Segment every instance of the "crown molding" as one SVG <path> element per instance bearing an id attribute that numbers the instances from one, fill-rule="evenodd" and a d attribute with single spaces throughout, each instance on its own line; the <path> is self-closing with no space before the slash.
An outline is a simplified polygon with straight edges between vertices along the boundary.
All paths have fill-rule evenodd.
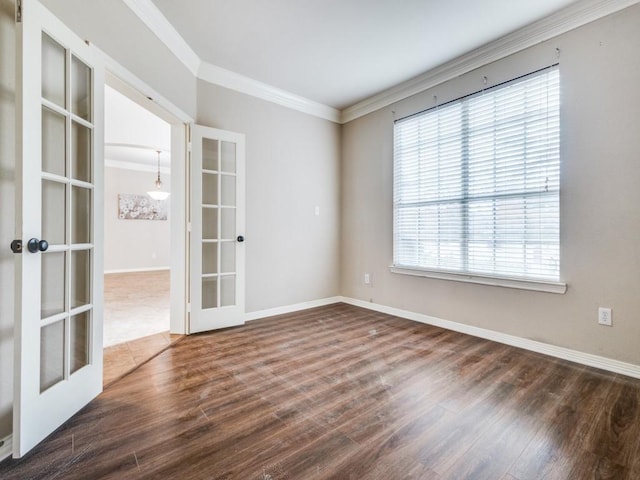
<path id="1" fill-rule="evenodd" d="M 151 0 L 122 0 L 134 13 L 169 49 L 192 73 L 196 78 L 299 111 L 334 122 L 338 123 L 340 119 L 340 111 L 331 107 L 294 94 L 203 61 L 197 55 Z"/>
<path id="2" fill-rule="evenodd" d="M 171 154 L 170 150 L 161 147 L 126 143 L 121 143 L 105 142 L 104 164 L 108 167 L 147 172 L 157 172 L 158 168 L 156 164 L 155 155 L 152 163 L 143 163 L 138 161 L 128 160 L 120 160 L 114 159 L 112 148 L 127 149 L 158 152 Z M 159 167 L 161 173 L 171 175 L 170 161 L 169 157 L 169 166 L 163 165 Z"/>
<path id="3" fill-rule="evenodd" d="M 196 78 L 236 91 L 337 123 L 344 124 L 476 69 L 591 22 L 638 3 L 640 0 L 585 0 L 572 4 L 557 12 L 409 80 L 346 108 L 342 111 L 203 61 L 199 58 L 151 0 L 122 0 L 193 74 Z"/>
<path id="4" fill-rule="evenodd" d="M 117 168 L 120 169 L 137 171 L 144 172 L 157 173 L 157 167 L 138 163 L 118 160 L 109 159 L 105 157 L 104 162 L 105 167 Z M 161 174 L 167 175 L 171 175 L 171 169 L 167 167 L 160 167 Z"/>
<path id="5" fill-rule="evenodd" d="M 201 60 L 188 44 L 151 0 L 122 0 L 133 12 L 169 49 L 191 72 L 194 76 L 197 75 Z"/>
<path id="6" fill-rule="evenodd" d="M 344 109 L 341 113 L 340 123 L 344 124 L 459 76 L 520 51 L 638 3 L 640 0 L 586 0 L 572 4 L 553 14 L 448 62 L 425 73 Z"/>
<path id="7" fill-rule="evenodd" d="M 129 148 L 137 150 L 151 151 L 156 152 L 166 153 L 170 154 L 171 153 L 170 149 L 165 148 L 155 145 L 147 145 L 127 143 L 111 142 L 105 142 L 105 147 L 125 148 Z"/>
<path id="8" fill-rule="evenodd" d="M 340 111 L 336 109 L 253 79 L 206 62 L 202 62 L 197 75 L 199 79 L 252 96 L 296 110 L 337 123 L 340 119 Z"/>

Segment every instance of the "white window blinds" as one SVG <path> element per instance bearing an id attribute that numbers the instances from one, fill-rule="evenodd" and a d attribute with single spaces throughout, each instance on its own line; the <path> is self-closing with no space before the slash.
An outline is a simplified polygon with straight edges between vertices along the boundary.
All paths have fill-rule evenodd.
<path id="1" fill-rule="evenodd" d="M 559 72 L 557 66 L 547 69 L 398 121 L 394 129 L 394 266 L 428 270 L 552 281 L 559 281 Z"/>

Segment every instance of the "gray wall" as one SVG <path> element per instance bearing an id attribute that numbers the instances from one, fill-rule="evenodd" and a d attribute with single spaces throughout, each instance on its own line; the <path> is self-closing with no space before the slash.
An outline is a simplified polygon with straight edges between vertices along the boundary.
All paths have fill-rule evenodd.
<path id="1" fill-rule="evenodd" d="M 323 120 L 205 82 L 198 81 L 198 123 L 205 125 L 246 134 L 246 310 L 249 312 L 339 295 L 339 178 L 340 126 Z M 320 216 L 315 216 L 315 206 L 320 207 Z"/>
<path id="2" fill-rule="evenodd" d="M 0 0 L 0 43 L 2 47 L 0 55 L 0 247 L 0 309 L 0 440 L 12 432 L 13 360 L 14 296 L 14 256 L 7 247 L 15 237 L 15 217 L 14 213 L 15 199 L 14 181 L 15 177 L 15 109 L 14 105 L 15 93 L 15 48 L 14 5 L 12 0 Z"/>
<path id="3" fill-rule="evenodd" d="M 126 193 L 135 194 L 143 194 L 153 186 L 157 173 L 105 167 L 105 209 L 104 214 L 105 238 L 104 268 L 106 272 L 121 270 L 141 270 L 163 268 L 169 268 L 170 262 L 170 220 L 162 221 L 138 220 L 126 220 L 118 218 L 118 194 Z M 162 181 L 164 185 L 170 185 L 170 176 L 162 173 Z"/>
<path id="4" fill-rule="evenodd" d="M 640 284 L 640 104 L 640 5 L 595 22 L 351 122 L 343 127 L 342 174 L 342 232 L 341 293 L 346 296 L 433 316 L 633 363 L 640 364 L 640 296 L 637 291 Z M 392 120 L 433 106 L 435 94 L 441 103 L 481 89 L 484 75 L 492 85 L 557 61 L 555 47 L 561 48 L 560 64 L 562 105 L 561 175 L 561 277 L 569 286 L 565 296 L 393 274 L 388 269 L 392 262 Z M 607 306 L 613 308 L 613 328 L 597 325 L 597 306 Z M 372 273 L 372 286 L 363 285 L 363 272 Z"/>

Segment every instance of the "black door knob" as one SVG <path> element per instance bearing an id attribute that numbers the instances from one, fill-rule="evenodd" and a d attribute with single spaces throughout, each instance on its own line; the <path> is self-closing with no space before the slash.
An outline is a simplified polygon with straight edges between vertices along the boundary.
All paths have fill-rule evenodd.
<path id="1" fill-rule="evenodd" d="M 241 243 L 242 241 L 243 243 L 245 239 L 244 238 L 242 235 L 240 235 L 237 237 L 237 241 Z"/>
<path id="2" fill-rule="evenodd" d="M 39 240 L 36 238 L 31 238 L 28 242 L 27 247 L 30 253 L 35 253 L 39 251 L 43 252 L 47 250 L 49 245 L 47 241 L 45 240 Z"/>

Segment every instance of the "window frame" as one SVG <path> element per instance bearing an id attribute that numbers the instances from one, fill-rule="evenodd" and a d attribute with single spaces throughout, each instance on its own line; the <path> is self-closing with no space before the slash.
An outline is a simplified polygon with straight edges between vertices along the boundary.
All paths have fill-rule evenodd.
<path id="1" fill-rule="evenodd" d="M 536 276 L 526 277 L 526 264 L 524 264 L 523 275 L 516 275 L 512 276 L 503 272 L 493 272 L 487 273 L 480 271 L 469 270 L 468 263 L 470 252 L 467 244 L 463 243 L 464 250 L 461 254 L 461 270 L 456 269 L 439 268 L 428 265 L 419 266 L 398 264 L 398 230 L 401 225 L 398 212 L 402 210 L 398 205 L 398 186 L 397 170 L 399 160 L 397 156 L 397 133 L 396 125 L 400 122 L 405 122 L 412 118 L 422 118 L 438 108 L 443 108 L 442 105 L 395 120 L 394 125 L 393 144 L 394 148 L 393 161 L 394 180 L 393 189 L 393 263 L 389 268 L 392 273 L 471 283 L 563 294 L 567 288 L 566 283 L 552 279 Z M 493 90 L 498 92 L 509 85 L 553 71 L 557 71 L 559 76 L 559 65 L 555 64 L 499 84 L 485 91 Z M 464 108 L 468 108 L 469 99 L 485 92 L 480 91 L 459 98 L 445 104 L 451 106 L 460 105 Z M 466 128 L 461 126 L 459 132 L 459 136 L 462 143 L 469 143 L 469 133 Z M 470 218 L 466 217 L 460 221 L 460 231 L 468 231 Z M 469 184 L 465 172 L 461 172 L 460 177 L 463 188 L 468 188 Z M 560 261 L 560 216 L 558 211 L 558 244 L 558 265 Z M 419 172 L 410 184 L 414 187 L 421 181 Z M 469 158 L 463 155 L 459 165 L 464 165 L 469 162 Z M 526 188 L 516 194 L 524 198 L 528 193 Z M 560 184 L 558 183 L 557 197 L 558 209 L 560 200 Z M 445 204 L 446 200 L 434 201 L 434 204 Z M 439 233 L 436 238 L 438 243 L 442 241 L 442 237 Z M 461 202 L 469 202 L 468 197 L 463 196 Z M 523 239 L 527 231 L 524 226 L 522 231 Z M 492 156 L 493 163 L 501 157 Z M 498 199 L 500 195 L 496 192 L 492 198 Z M 558 142 L 560 135 L 560 126 L 558 126 Z M 561 275 L 560 266 L 558 266 L 558 275 Z M 421 142 L 417 148 L 424 148 Z M 560 168 L 560 159 L 558 158 L 558 168 Z M 440 145 L 439 141 L 433 143 Z M 460 238 L 466 239 L 464 235 Z"/>

